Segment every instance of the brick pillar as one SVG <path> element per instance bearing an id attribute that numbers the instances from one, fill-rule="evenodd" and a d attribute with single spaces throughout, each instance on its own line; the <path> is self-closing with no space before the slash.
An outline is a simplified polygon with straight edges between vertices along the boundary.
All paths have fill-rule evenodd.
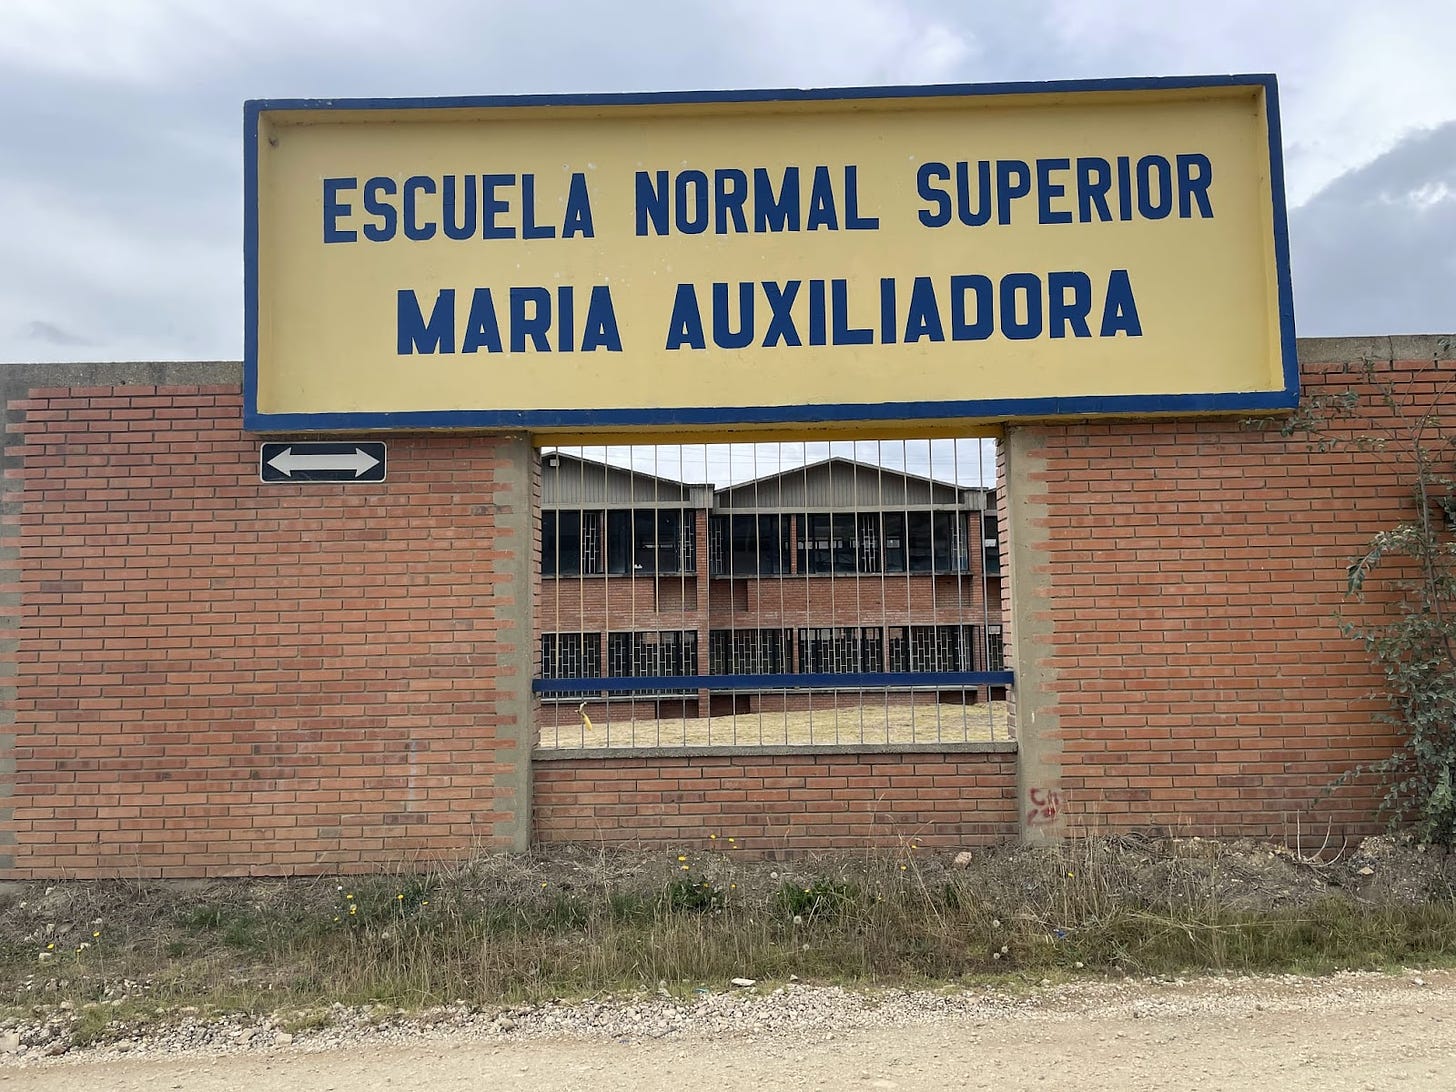
<path id="1" fill-rule="evenodd" d="M 1035 426 L 1008 426 L 998 460 L 1004 464 L 999 495 L 1004 568 L 1011 570 L 1002 579 L 1004 613 L 1003 634 L 1008 662 L 1017 674 L 1012 695 L 1017 744 L 1019 820 L 1023 839 L 1037 844 L 1059 840 L 1066 829 L 1061 784 L 1061 743 L 1056 705 L 1056 671 L 1048 665 L 1053 620 L 1044 579 L 1045 554 L 1051 535 L 1049 513 L 1038 482 L 1045 463 L 1043 430 Z"/>
<path id="2" fill-rule="evenodd" d="M 514 762 L 496 777 L 497 800 L 507 816 L 497 824 L 496 838 L 518 853 L 529 849 L 531 826 L 531 755 L 536 741 L 539 705 L 530 688 L 538 666 L 539 644 L 535 623 L 540 584 L 539 533 L 538 520 L 540 489 L 539 454 L 525 434 L 500 438 L 499 468 L 496 476 L 497 550 L 503 555 L 497 571 L 505 583 L 496 585 L 497 620 L 500 627 L 500 661 L 496 687 L 501 695 L 503 740 L 514 742 Z"/>

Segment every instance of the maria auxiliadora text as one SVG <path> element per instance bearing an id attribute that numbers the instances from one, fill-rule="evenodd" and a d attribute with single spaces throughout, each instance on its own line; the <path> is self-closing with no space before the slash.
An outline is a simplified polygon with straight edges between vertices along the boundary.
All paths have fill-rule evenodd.
<path id="1" fill-rule="evenodd" d="M 1006 339 L 1139 337 L 1143 331 L 1133 281 L 1127 268 L 868 278 L 814 277 L 677 283 L 659 335 L 668 351 L 986 340 L 998 334 Z M 926 162 L 916 168 L 913 229 L 941 232 L 1034 222 L 1045 226 L 1213 218 L 1212 167 L 1207 155 L 1189 154 Z M 532 173 L 341 177 L 322 179 L 323 243 L 367 245 L 396 241 L 595 240 L 599 228 L 585 172 L 574 172 L 561 192 L 542 193 Z M 631 232 L 638 237 L 880 231 L 882 214 L 861 190 L 858 167 L 801 167 L 634 172 Z M 624 346 L 610 283 L 589 285 L 505 285 L 396 291 L 398 354 L 622 351 Z"/>

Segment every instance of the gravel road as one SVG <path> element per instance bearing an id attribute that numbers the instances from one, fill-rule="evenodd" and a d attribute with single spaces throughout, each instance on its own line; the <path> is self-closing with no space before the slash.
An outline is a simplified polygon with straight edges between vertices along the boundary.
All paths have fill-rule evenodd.
<path id="1" fill-rule="evenodd" d="M 253 1092 L 379 1089 L 676 1089 L 696 1087 L 774 1089 L 1039 1089 L 1070 1085 L 1083 1089 L 1450 1089 L 1456 1082 L 1456 972 L 1406 972 L 1398 975 L 1343 974 L 1317 979 L 1291 977 L 1076 983 L 1008 990 L 862 994 L 793 985 L 777 991 L 738 990 L 682 1001 L 664 997 L 524 1007 L 496 1013 L 444 1008 L 426 1020 L 336 1008 L 333 1026 L 290 1036 L 275 1023 L 187 1025 L 116 1047 L 34 1058 L 0 1057 L 0 1090 L 249 1090 Z"/>

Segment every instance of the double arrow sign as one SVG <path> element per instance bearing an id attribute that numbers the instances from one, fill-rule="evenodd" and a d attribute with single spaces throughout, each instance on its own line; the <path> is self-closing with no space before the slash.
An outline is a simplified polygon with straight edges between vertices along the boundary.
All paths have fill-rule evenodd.
<path id="1" fill-rule="evenodd" d="M 299 441 L 288 443 L 262 443 L 260 450 L 260 480 L 267 483 L 304 482 L 379 482 L 386 479 L 386 444 L 382 442 L 358 442 L 354 443 Z"/>

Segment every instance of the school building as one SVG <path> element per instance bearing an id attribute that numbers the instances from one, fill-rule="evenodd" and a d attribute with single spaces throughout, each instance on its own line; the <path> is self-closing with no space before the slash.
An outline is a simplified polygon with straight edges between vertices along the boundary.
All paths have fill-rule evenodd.
<path id="1" fill-rule="evenodd" d="M 755 692 L 663 686 L 659 691 L 592 692 L 589 688 L 545 695 L 542 741 L 560 738 L 552 729 L 578 724 L 583 712 L 594 723 L 605 723 L 610 712 L 597 704 L 614 697 L 616 719 L 717 715 L 832 704 L 837 675 L 890 672 L 923 674 L 933 700 L 973 701 L 990 696 L 991 685 L 935 689 L 935 678 L 945 673 L 1004 671 L 1001 616 L 1001 569 L 994 488 L 965 487 L 838 456 L 729 486 L 687 483 L 554 450 L 542 455 L 540 569 L 543 579 L 537 623 L 541 644 L 541 676 L 547 679 L 700 676 L 820 675 L 818 688 Z"/>

